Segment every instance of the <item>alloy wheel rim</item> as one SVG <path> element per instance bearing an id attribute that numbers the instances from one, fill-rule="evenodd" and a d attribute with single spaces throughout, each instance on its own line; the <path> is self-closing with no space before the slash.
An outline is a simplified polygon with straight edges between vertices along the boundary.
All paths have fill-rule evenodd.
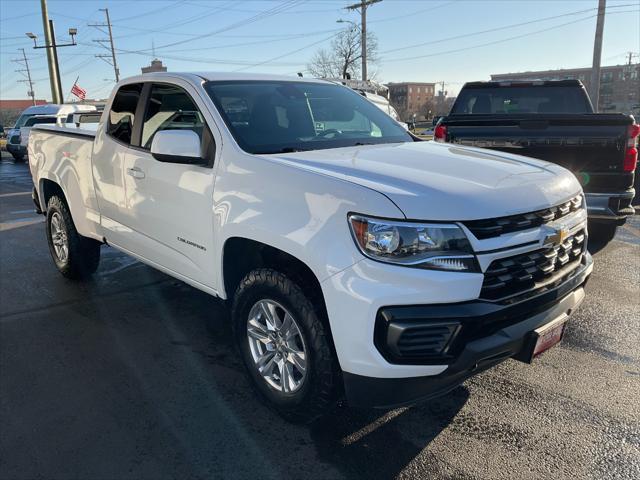
<path id="1" fill-rule="evenodd" d="M 299 327 L 293 316 L 279 303 L 269 299 L 264 299 L 257 302 L 250 310 L 247 325 L 247 337 L 254 366 L 267 384 L 276 391 L 287 394 L 297 392 L 302 386 L 307 374 L 307 350 Z"/>
<path id="2" fill-rule="evenodd" d="M 66 262 L 68 258 L 68 254 L 69 250 L 68 245 L 68 239 L 66 231 L 63 224 L 62 218 L 58 212 L 54 212 L 52 215 L 50 225 L 52 245 L 56 256 L 60 262 Z"/>

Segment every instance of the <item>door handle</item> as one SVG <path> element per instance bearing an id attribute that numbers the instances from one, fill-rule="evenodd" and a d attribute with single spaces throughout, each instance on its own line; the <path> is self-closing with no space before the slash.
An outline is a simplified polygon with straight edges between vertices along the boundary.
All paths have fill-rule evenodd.
<path id="1" fill-rule="evenodd" d="M 145 178 L 145 173 L 140 169 L 136 167 L 132 167 L 134 168 L 128 168 L 127 170 L 127 174 L 134 178 L 138 179 L 142 179 Z"/>

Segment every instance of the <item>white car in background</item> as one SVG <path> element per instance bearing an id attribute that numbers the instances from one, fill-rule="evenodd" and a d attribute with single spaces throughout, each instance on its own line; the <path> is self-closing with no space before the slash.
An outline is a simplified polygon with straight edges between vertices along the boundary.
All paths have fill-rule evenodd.
<path id="1" fill-rule="evenodd" d="M 93 112 L 97 110 L 95 105 L 55 104 L 47 104 L 27 107 L 18 118 L 14 127 L 7 131 L 7 140 L 6 149 L 13 156 L 16 161 L 21 161 L 27 153 L 26 145 L 21 144 L 20 129 L 25 126 L 28 119 L 35 116 L 55 116 L 58 124 L 61 125 L 71 121 L 73 114 L 79 112 Z"/>
<path id="2" fill-rule="evenodd" d="M 58 117 L 51 115 L 35 115 L 27 119 L 24 126 L 20 127 L 19 133 L 20 137 L 20 145 L 26 149 L 28 145 L 29 135 L 31 130 L 34 125 L 45 124 L 54 124 L 58 123 Z"/>

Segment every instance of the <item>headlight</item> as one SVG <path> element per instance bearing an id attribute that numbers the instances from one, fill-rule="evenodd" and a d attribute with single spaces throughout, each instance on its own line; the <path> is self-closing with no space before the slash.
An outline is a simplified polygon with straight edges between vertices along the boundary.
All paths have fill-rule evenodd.
<path id="1" fill-rule="evenodd" d="M 478 272 L 477 264 L 470 243 L 462 230 L 456 224 L 426 224 L 386 220 L 367 217 L 359 215 L 349 215 L 349 222 L 353 236 L 360 250 L 364 255 L 377 261 L 419 268 L 465 272 Z"/>

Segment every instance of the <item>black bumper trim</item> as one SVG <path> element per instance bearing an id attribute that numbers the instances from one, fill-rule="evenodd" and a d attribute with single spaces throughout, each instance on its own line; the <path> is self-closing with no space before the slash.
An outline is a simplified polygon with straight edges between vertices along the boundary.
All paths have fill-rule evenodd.
<path id="1" fill-rule="evenodd" d="M 580 282 L 550 305 L 546 305 L 545 309 L 534 308 L 521 320 L 516 323 L 498 323 L 496 328 L 492 328 L 493 332 L 481 338 L 474 339 L 463 345 L 455 359 L 448 366 L 445 371 L 437 375 L 405 378 L 378 378 L 362 376 L 346 372 L 343 373 L 346 397 L 349 405 L 356 407 L 379 408 L 389 408 L 414 404 L 445 394 L 462 383 L 468 378 L 520 353 L 532 331 L 564 314 L 570 315 L 580 304 L 584 298 L 584 286 L 590 272 L 590 262 L 580 276 Z M 447 305 L 451 309 L 461 308 L 469 312 L 469 318 L 473 320 L 472 311 L 478 312 L 477 307 L 472 304 L 486 302 L 469 302 L 465 304 Z M 532 304 L 530 300 L 516 306 L 501 307 L 508 317 L 515 307 L 526 308 Z M 417 307 L 432 315 L 434 307 L 448 307 L 441 305 Z"/>
<path id="2" fill-rule="evenodd" d="M 12 154 L 16 153 L 17 154 L 26 154 L 27 150 L 28 149 L 20 144 L 13 144 L 7 143 L 5 147 L 8 152 Z"/>

